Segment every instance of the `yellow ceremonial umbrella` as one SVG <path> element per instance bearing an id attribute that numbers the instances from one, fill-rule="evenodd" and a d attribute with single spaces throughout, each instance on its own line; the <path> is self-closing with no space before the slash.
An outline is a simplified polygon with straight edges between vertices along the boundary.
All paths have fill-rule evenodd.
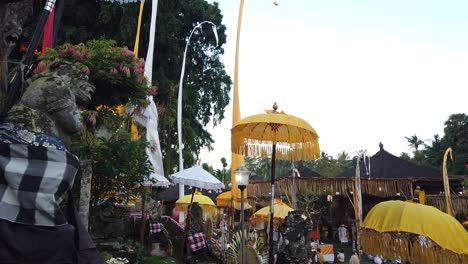
<path id="1" fill-rule="evenodd" d="M 387 201 L 378 204 L 371 209 L 364 221 L 362 227 L 362 246 L 367 253 L 373 255 L 381 255 L 386 259 L 399 259 L 413 263 L 468 263 L 468 234 L 463 227 L 454 217 L 442 212 L 434 207 L 415 203 L 411 203 L 400 201 Z"/>
<path id="2" fill-rule="evenodd" d="M 278 107 L 275 102 L 272 111 L 270 110 L 265 113 L 247 117 L 239 121 L 231 130 L 231 151 L 237 154 L 241 154 L 245 156 L 258 156 L 267 157 L 271 154 L 272 161 L 271 172 L 271 193 L 270 218 L 274 218 L 274 211 L 273 200 L 275 196 L 275 163 L 276 159 L 313 160 L 320 157 L 320 150 L 318 140 L 318 135 L 314 128 L 301 118 L 276 111 Z M 269 240 L 269 249 L 270 257 L 272 257 L 274 252 L 273 229 L 273 221 L 270 221 Z"/>
<path id="3" fill-rule="evenodd" d="M 286 204 L 278 200 L 274 200 L 274 213 L 273 220 L 282 223 L 291 211 L 295 210 Z M 268 221 L 270 214 L 270 206 L 267 206 L 259 210 L 251 216 L 250 220 L 256 222 L 264 222 Z"/>
<path id="4" fill-rule="evenodd" d="M 216 205 L 219 207 L 225 207 L 230 208 L 233 206 L 236 210 L 240 210 L 241 206 L 239 202 L 233 199 L 231 191 L 227 191 L 222 193 L 216 197 Z M 250 204 L 246 203 L 244 205 L 244 209 L 247 210 L 251 209 L 252 207 Z M 232 201 L 232 206 L 231 204 Z"/>
<path id="5" fill-rule="evenodd" d="M 301 118 L 281 112 L 277 112 L 277 106 L 275 102 L 273 111 L 269 110 L 264 114 L 253 115 L 243 119 L 231 130 L 232 135 L 231 139 L 231 143 L 232 152 L 246 156 L 260 156 L 264 157 L 275 154 L 276 158 L 280 159 L 307 160 L 313 160 L 320 157 L 320 150 L 318 140 L 318 135 L 314 128 Z"/>
<path id="6" fill-rule="evenodd" d="M 207 196 L 201 194 L 200 192 L 196 191 L 194 195 L 193 196 L 193 203 L 197 202 L 203 210 L 203 213 L 211 216 L 215 216 L 217 212 L 217 208 L 212 199 Z M 182 211 L 187 213 L 188 207 L 191 204 L 192 194 L 188 195 L 186 195 L 180 198 L 176 201 L 176 204 L 175 209 L 178 211 Z"/>

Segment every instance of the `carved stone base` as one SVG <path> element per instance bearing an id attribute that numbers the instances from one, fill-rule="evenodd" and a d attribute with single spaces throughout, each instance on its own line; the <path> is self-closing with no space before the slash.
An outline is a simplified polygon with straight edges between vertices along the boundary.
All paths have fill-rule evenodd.
<path id="1" fill-rule="evenodd" d="M 165 257 L 167 256 L 167 252 L 166 251 L 161 249 L 160 247 L 160 243 L 152 243 L 151 246 L 151 250 L 150 255 L 153 256 Z"/>

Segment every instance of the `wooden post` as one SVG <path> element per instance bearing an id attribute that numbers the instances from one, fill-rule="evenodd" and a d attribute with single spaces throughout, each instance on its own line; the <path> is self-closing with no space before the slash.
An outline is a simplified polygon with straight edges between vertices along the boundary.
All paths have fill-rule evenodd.
<path id="1" fill-rule="evenodd" d="M 358 158 L 357 156 L 356 174 L 354 184 L 354 192 L 353 196 L 354 200 L 354 207 L 355 215 L 356 223 L 355 221 L 356 229 L 356 246 L 355 250 L 359 257 L 360 255 L 360 230 L 362 223 L 362 195 L 361 191 L 360 170 L 360 159 L 361 155 L 365 155 L 365 151 L 364 153 L 359 153 Z"/>
<path id="2" fill-rule="evenodd" d="M 269 233 L 269 262 L 270 264 L 274 264 L 275 260 L 274 255 L 275 257 L 274 242 L 273 237 L 274 207 L 275 184 L 275 172 L 276 150 L 276 144 L 273 144 L 272 149 L 272 155 L 271 176 L 271 195 L 270 212 Z"/>

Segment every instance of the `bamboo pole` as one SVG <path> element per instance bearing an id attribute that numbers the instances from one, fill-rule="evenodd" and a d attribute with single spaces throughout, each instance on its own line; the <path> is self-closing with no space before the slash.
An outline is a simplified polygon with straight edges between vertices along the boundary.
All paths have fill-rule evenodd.
<path id="1" fill-rule="evenodd" d="M 356 173 L 354 185 L 354 192 L 353 196 L 355 200 L 354 201 L 355 218 L 356 232 L 356 246 L 355 250 L 357 255 L 360 256 L 360 230 L 362 223 L 362 195 L 361 190 L 360 169 L 360 156 L 365 154 L 359 154 L 357 158 Z"/>

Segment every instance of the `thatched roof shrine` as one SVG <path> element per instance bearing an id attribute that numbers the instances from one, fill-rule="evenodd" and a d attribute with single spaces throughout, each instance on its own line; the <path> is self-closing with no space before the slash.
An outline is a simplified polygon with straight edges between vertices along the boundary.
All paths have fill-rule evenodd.
<path id="1" fill-rule="evenodd" d="M 382 142 L 379 144 L 380 150 L 370 158 L 370 167 L 368 161 L 367 168 L 362 160 L 360 164 L 361 178 L 366 178 L 371 180 L 376 179 L 412 179 L 414 187 L 419 186 L 428 193 L 437 194 L 444 190 L 443 185 L 442 171 L 438 169 L 426 166 L 416 164 L 410 161 L 395 156 L 384 150 Z M 463 176 L 457 176 L 453 175 L 449 176 L 450 182 L 450 186 L 453 192 L 457 193 L 461 191 L 462 189 Z M 354 177 L 356 173 L 356 164 L 353 167 L 339 176 L 346 177 Z"/>

